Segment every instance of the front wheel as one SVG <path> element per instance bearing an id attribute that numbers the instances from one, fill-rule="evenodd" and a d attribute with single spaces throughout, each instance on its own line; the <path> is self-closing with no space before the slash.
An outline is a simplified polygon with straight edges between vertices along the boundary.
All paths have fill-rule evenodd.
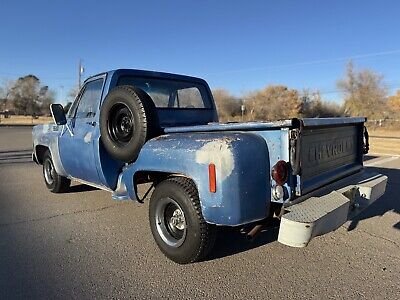
<path id="1" fill-rule="evenodd" d="M 46 186 L 51 192 L 55 193 L 59 193 L 67 191 L 69 187 L 71 182 L 68 178 L 61 176 L 56 172 L 52 159 L 51 155 L 49 151 L 45 151 L 47 152 L 44 154 L 43 163 L 43 175 Z"/>
<path id="2" fill-rule="evenodd" d="M 184 177 L 174 177 L 161 182 L 156 188 L 151 198 L 149 212 L 151 230 L 154 238 L 158 246 L 165 256 L 177 263 L 184 264 L 198 261 L 206 257 L 209 253 L 214 245 L 216 234 L 216 227 L 205 222 L 202 214 L 197 190 L 195 185 L 192 180 Z"/>

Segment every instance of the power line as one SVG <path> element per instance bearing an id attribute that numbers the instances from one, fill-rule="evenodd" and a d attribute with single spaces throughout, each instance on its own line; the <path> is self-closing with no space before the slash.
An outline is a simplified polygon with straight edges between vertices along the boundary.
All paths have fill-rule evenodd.
<path id="1" fill-rule="evenodd" d="M 277 70 L 285 68 L 296 67 L 325 64 L 335 62 L 347 61 L 352 60 L 357 60 L 367 58 L 383 56 L 391 55 L 400 54 L 400 49 L 396 50 L 392 50 L 356 55 L 346 57 L 342 57 L 329 59 L 319 60 L 301 62 L 290 64 L 286 64 L 271 66 L 248 68 L 233 70 L 228 70 L 214 73 L 210 73 L 207 75 L 214 75 L 235 73 L 255 71 L 270 70 Z"/>
<path id="2" fill-rule="evenodd" d="M 337 89 L 328 89 L 330 88 L 324 89 L 320 89 L 316 88 L 314 89 L 310 88 L 310 90 L 319 91 L 319 92 L 321 95 L 326 94 L 331 94 L 342 93 L 342 91 Z M 400 83 L 398 82 L 393 82 L 391 83 L 387 83 L 383 85 L 389 89 L 387 90 L 395 90 L 399 89 L 400 91 Z"/>

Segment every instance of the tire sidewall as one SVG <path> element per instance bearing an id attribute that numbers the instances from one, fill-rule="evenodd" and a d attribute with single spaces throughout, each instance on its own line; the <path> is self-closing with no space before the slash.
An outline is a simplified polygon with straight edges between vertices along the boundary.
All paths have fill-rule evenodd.
<path id="1" fill-rule="evenodd" d="M 169 181 L 159 183 L 150 200 L 149 211 L 150 226 L 154 238 L 161 251 L 169 258 L 178 263 L 193 261 L 198 256 L 198 252 L 201 246 L 201 233 L 200 224 L 197 213 L 191 202 L 190 197 L 179 185 Z M 164 242 L 164 241 L 159 234 L 157 229 L 155 212 L 157 203 L 162 198 L 171 198 L 178 204 L 184 213 L 186 224 L 186 234 L 184 242 L 178 247 L 171 246 Z"/>
<path id="2" fill-rule="evenodd" d="M 51 164 L 53 169 L 54 169 L 54 165 L 51 157 L 49 153 L 47 153 L 44 158 L 43 161 L 43 178 L 47 188 L 51 191 L 54 191 L 57 185 L 58 176 L 53 176 L 53 180 L 52 184 L 50 184 L 47 182 L 45 174 L 46 170 L 45 171 L 46 165 L 47 163 Z"/>
<path id="3" fill-rule="evenodd" d="M 43 177 L 46 187 L 53 193 L 59 193 L 66 192 L 70 186 L 71 180 L 58 174 L 55 168 L 50 151 L 49 150 L 44 154 L 43 159 L 43 164 L 42 168 L 43 172 Z M 52 165 L 52 169 L 54 173 L 52 177 L 53 177 L 53 183 L 51 184 L 48 183 L 45 176 L 45 168 L 47 163 L 49 163 Z"/>

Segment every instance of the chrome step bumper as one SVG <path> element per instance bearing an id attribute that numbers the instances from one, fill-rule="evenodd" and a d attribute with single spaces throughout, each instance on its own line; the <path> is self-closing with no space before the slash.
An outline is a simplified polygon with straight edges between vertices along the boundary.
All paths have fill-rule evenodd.
<path id="1" fill-rule="evenodd" d="M 343 187 L 321 196 L 313 196 L 301 202 L 285 208 L 285 212 L 282 216 L 278 238 L 278 241 L 283 244 L 294 247 L 305 247 L 313 237 L 327 233 L 336 229 L 359 213 L 384 194 L 387 182 L 387 176 L 374 173 L 362 173 L 354 182 Z"/>

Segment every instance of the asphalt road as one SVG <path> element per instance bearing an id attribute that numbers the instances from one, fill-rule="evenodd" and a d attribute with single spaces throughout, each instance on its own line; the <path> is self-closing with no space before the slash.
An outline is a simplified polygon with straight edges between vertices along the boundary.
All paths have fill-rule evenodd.
<path id="1" fill-rule="evenodd" d="M 400 157 L 367 157 L 370 168 L 390 176 L 386 195 L 371 206 L 354 220 L 332 233 L 314 239 L 307 248 L 297 250 L 277 243 L 277 228 L 264 231 L 254 243 L 247 242 L 237 230 L 226 228 L 220 230 L 215 250 L 210 260 L 185 266 L 178 265 L 165 258 L 154 243 L 149 228 L 147 204 L 141 205 L 129 202 L 114 202 L 109 193 L 76 184 L 69 193 L 56 195 L 47 191 L 43 182 L 41 168 L 30 161 L 30 149 L 32 145 L 29 128 L 12 128 L 0 127 L 0 299 L 27 299 L 69 298 L 88 299 L 119 298 L 169 298 L 246 299 L 262 298 L 317 299 L 334 298 L 381 299 L 386 298 L 399 299 L 400 293 Z"/>

